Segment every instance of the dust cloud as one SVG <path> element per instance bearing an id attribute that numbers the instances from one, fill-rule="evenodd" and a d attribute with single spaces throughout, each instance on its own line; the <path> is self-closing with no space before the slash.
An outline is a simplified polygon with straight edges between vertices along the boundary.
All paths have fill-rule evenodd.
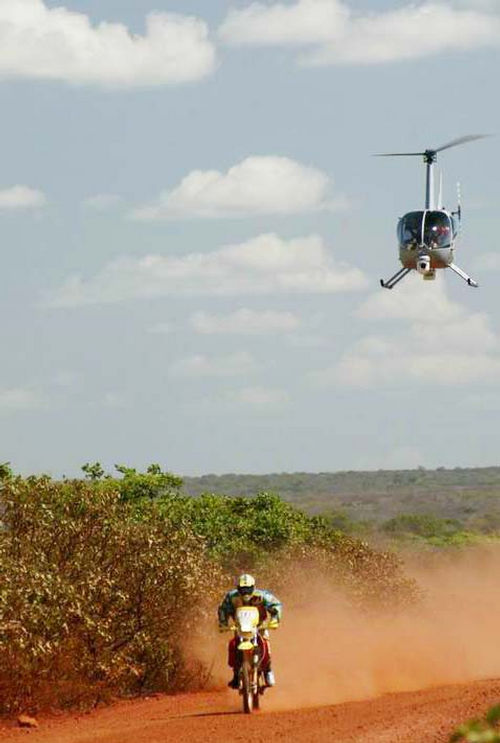
<path id="1" fill-rule="evenodd" d="M 463 682 L 500 676 L 500 651 L 499 634 L 500 612 L 500 550 L 471 551 L 440 559 L 425 567 L 410 564 L 407 569 L 425 591 L 425 599 L 419 607 L 395 614 L 390 611 L 364 613 L 351 607 L 341 595 L 332 593 L 324 580 L 313 577 L 292 596 L 284 597 L 284 616 L 282 627 L 272 637 L 273 663 L 278 685 L 264 699 L 265 709 L 272 710 L 321 705 L 364 699 L 389 692 L 411 691 L 435 685 Z M 225 636 L 211 650 L 214 678 L 219 684 L 228 680 L 230 673 L 225 663 Z"/>

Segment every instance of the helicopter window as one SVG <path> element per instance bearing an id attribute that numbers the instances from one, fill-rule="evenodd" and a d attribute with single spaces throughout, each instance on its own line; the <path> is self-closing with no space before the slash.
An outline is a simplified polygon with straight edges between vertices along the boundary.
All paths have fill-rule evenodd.
<path id="1" fill-rule="evenodd" d="M 445 212 L 435 211 L 428 211 L 425 216 L 424 239 L 424 243 L 430 248 L 445 248 L 450 246 L 453 233 L 450 218 Z"/>
<path id="2" fill-rule="evenodd" d="M 406 214 L 402 219 L 399 226 L 399 240 L 401 245 L 417 245 L 421 243 L 424 212 L 419 211 Z"/>

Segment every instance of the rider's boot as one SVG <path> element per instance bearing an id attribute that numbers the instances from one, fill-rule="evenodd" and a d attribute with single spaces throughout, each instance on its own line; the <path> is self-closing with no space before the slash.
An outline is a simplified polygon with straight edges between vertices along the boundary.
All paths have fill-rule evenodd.
<path id="1" fill-rule="evenodd" d="M 234 669 L 233 676 L 233 677 L 228 683 L 228 687 L 235 689 L 239 689 L 239 673 L 237 669 Z"/>
<path id="2" fill-rule="evenodd" d="M 268 668 L 264 675 L 267 687 L 271 687 L 275 685 L 275 677 L 273 672 L 271 668 Z"/>

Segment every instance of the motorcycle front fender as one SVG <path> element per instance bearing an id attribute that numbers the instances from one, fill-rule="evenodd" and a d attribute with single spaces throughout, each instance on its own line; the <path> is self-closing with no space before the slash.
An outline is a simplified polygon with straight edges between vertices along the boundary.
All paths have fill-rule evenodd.
<path id="1" fill-rule="evenodd" d="M 237 649 L 241 651 L 248 651 L 252 650 L 254 646 L 252 642 L 248 640 L 244 640 L 238 644 Z"/>

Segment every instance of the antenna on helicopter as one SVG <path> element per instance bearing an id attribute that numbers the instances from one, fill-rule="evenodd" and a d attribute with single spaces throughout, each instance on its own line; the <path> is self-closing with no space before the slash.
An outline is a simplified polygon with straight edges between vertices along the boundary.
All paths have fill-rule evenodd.
<path id="1" fill-rule="evenodd" d="M 434 179 L 433 166 L 437 160 L 437 154 L 442 151 L 456 146 L 480 139 L 490 136 L 486 134 L 477 134 L 473 135 L 466 135 L 451 141 L 435 149 L 428 149 L 423 152 L 389 153 L 379 153 L 374 156 L 381 157 L 420 156 L 422 156 L 426 165 L 426 209 L 434 209 Z"/>
<path id="2" fill-rule="evenodd" d="M 457 208 L 457 212 L 459 220 L 460 222 L 461 220 L 462 211 L 461 202 L 461 186 L 460 182 L 457 182 L 457 204 L 458 204 Z"/>
<path id="3" fill-rule="evenodd" d="M 453 216 L 458 216 L 459 223 L 461 220 L 462 209 L 461 206 L 461 185 L 458 181 L 456 185 L 457 189 L 457 210 L 453 212 L 451 212 Z"/>

